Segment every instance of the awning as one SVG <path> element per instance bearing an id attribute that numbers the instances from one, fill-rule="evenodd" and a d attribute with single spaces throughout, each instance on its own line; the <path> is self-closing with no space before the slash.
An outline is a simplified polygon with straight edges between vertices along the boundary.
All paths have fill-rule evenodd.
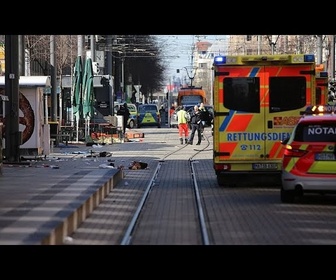
<path id="1" fill-rule="evenodd" d="M 24 87 L 46 87 L 50 87 L 51 85 L 50 76 L 20 76 L 19 81 L 19 86 Z M 4 86 L 5 84 L 5 76 L 0 76 L 0 86 Z"/>

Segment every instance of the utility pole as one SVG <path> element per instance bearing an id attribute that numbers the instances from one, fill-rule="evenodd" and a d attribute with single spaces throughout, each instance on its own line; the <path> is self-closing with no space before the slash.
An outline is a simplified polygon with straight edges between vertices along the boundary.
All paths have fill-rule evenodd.
<path id="1" fill-rule="evenodd" d="M 90 35 L 91 38 L 90 43 L 91 56 L 92 62 L 95 62 L 96 60 L 96 44 L 95 35 Z"/>
<path id="2" fill-rule="evenodd" d="M 107 48 L 109 49 L 106 52 L 106 70 L 105 74 L 107 74 L 113 76 L 113 63 L 112 59 L 113 43 L 113 39 L 112 35 L 106 35 L 106 45 L 112 49 Z"/>
<path id="3" fill-rule="evenodd" d="M 84 42 L 84 35 L 78 35 L 77 40 L 78 44 L 77 45 L 77 56 L 80 56 L 82 58 L 82 65 L 84 65 L 84 61 L 83 59 L 85 56 L 84 54 L 83 56 Z"/>
<path id="4" fill-rule="evenodd" d="M 19 45 L 19 75 L 21 76 L 25 76 L 25 36 L 23 35 L 19 35 L 18 39 Z"/>
<path id="5" fill-rule="evenodd" d="M 51 87 L 51 112 L 50 110 L 51 117 L 51 121 L 53 122 L 57 122 L 57 81 L 56 77 L 57 73 L 56 69 L 56 61 L 55 42 L 55 35 L 51 35 L 50 38 L 50 67 Z"/>
<path id="6" fill-rule="evenodd" d="M 5 132 L 6 136 L 5 145 L 5 152 L 6 160 L 12 163 L 20 161 L 20 147 L 22 140 L 22 136 L 19 130 L 19 52 L 18 35 L 5 35 L 5 92 L 9 99 L 6 103 L 5 116 Z"/>
<path id="7" fill-rule="evenodd" d="M 113 76 L 113 60 L 112 51 L 113 51 L 112 47 L 113 43 L 113 39 L 112 35 L 106 35 L 106 40 L 107 46 L 111 46 L 111 50 L 108 50 L 106 53 L 106 66 L 107 64 L 106 71 L 105 75 L 106 74 L 110 75 L 113 82 L 114 77 Z M 110 112 L 113 117 L 114 113 L 114 84 L 110 85 L 109 86 L 109 91 L 111 95 L 111 107 Z"/>

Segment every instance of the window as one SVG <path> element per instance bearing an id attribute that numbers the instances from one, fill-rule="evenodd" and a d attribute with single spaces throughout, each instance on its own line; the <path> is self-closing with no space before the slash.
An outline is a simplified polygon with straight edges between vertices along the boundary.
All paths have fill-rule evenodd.
<path id="1" fill-rule="evenodd" d="M 203 102 L 202 99 L 202 97 L 198 95 L 186 95 L 181 97 L 181 104 L 197 104 Z"/>
<path id="2" fill-rule="evenodd" d="M 199 63 L 198 66 L 199 64 L 199 68 L 207 68 L 207 63 Z"/>
<path id="3" fill-rule="evenodd" d="M 260 98 L 259 94 L 260 82 L 259 77 L 241 77 L 237 78 L 224 78 L 224 107 L 234 110 L 248 112 L 256 113 L 260 113 Z"/>
<path id="4" fill-rule="evenodd" d="M 156 105 L 142 105 L 144 106 L 139 106 L 139 112 L 142 113 L 156 113 L 158 112 L 157 107 Z"/>
<path id="5" fill-rule="evenodd" d="M 270 77 L 269 82 L 269 107 L 270 113 L 277 112 L 293 110 L 303 108 L 306 104 L 306 78 L 301 76 L 295 77 Z"/>

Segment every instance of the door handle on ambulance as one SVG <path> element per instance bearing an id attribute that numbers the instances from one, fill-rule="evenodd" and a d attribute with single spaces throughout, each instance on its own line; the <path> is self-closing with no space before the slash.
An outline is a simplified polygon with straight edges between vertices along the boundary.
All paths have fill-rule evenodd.
<path id="1" fill-rule="evenodd" d="M 269 158 L 269 154 L 263 155 L 264 154 L 260 155 L 260 158 Z"/>

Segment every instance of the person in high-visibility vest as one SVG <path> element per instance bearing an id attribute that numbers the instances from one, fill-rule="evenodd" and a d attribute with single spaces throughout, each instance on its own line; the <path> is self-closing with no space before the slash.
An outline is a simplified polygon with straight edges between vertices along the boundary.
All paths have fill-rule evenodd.
<path id="1" fill-rule="evenodd" d="M 178 127 L 180 143 L 183 144 L 183 143 L 187 144 L 189 135 L 189 130 L 188 123 L 189 119 L 188 112 L 185 110 L 186 108 L 184 105 L 177 113 Z M 184 136 L 184 142 L 183 139 L 183 134 Z"/>

